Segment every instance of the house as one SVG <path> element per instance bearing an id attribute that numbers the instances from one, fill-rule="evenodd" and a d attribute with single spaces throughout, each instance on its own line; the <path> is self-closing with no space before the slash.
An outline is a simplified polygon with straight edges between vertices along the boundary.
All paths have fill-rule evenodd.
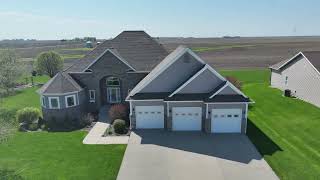
<path id="1" fill-rule="evenodd" d="M 130 108 L 130 123 L 132 129 L 166 129 L 176 131 L 200 131 L 222 133 L 246 133 L 249 98 L 206 63 L 189 48 L 181 46 L 169 54 L 158 42 L 142 31 L 124 31 L 113 39 L 104 42 L 65 71 L 59 73 L 40 89 L 43 114 L 45 119 L 53 119 L 62 121 L 65 116 L 80 118 L 84 113 L 98 111 L 102 106 L 119 103 L 128 103 Z"/>
<path id="2" fill-rule="evenodd" d="M 320 90 L 320 51 L 306 51 L 304 52 L 300 52 L 294 56 L 290 59 L 284 60 L 274 65 L 270 66 L 271 74 L 271 86 L 279 89 L 284 90 L 288 89 L 291 90 L 292 95 L 298 98 L 315 105 L 320 107 L 320 98 L 319 94 Z"/>

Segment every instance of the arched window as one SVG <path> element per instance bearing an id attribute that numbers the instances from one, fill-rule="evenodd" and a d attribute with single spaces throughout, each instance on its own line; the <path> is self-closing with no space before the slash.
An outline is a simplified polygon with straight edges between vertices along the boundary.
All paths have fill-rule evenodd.
<path id="1" fill-rule="evenodd" d="M 120 86 L 120 82 L 119 78 L 115 77 L 110 77 L 106 79 L 106 85 L 109 86 Z"/>

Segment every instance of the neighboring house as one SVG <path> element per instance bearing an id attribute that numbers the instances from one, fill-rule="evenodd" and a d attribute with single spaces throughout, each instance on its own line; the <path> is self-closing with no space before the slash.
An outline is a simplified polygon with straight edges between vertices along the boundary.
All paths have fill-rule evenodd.
<path id="1" fill-rule="evenodd" d="M 320 107 L 320 98 L 319 94 L 320 90 L 320 51 L 307 51 L 305 52 L 300 52 L 290 59 L 282 61 L 274 65 L 270 66 L 271 72 L 271 86 L 283 90 L 287 89 L 291 90 L 292 95 L 298 98 L 313 104 Z"/>
<path id="2" fill-rule="evenodd" d="M 40 89 L 43 114 L 45 119 L 56 119 L 63 120 L 65 116 L 80 118 L 84 113 L 97 111 L 104 105 L 129 102 L 130 108 L 130 114 L 131 128 L 142 129 L 163 129 L 187 131 L 192 131 L 245 133 L 247 124 L 247 117 L 249 98 L 208 65 L 204 61 L 188 48 L 180 46 L 170 54 L 156 41 L 143 31 L 125 31 L 113 39 L 104 42 L 65 71 L 59 73 Z"/>

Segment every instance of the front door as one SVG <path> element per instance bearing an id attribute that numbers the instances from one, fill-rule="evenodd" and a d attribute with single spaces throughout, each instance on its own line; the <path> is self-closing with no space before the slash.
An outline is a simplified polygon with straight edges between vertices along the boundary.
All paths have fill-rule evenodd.
<path id="1" fill-rule="evenodd" d="M 120 87 L 108 87 L 107 90 L 107 99 L 108 103 L 112 103 L 111 104 L 115 103 L 119 103 L 121 102 Z"/>

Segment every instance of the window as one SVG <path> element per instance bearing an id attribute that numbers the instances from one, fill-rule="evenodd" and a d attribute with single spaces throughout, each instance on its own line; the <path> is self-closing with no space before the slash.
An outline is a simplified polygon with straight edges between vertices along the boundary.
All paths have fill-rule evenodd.
<path id="1" fill-rule="evenodd" d="M 76 96 L 74 95 L 68 95 L 70 96 L 65 96 L 65 99 L 66 107 L 72 107 L 76 105 Z"/>
<path id="2" fill-rule="evenodd" d="M 114 77 L 109 77 L 108 79 L 107 77 L 106 84 L 108 86 L 120 86 L 120 80 L 118 78 Z"/>
<path id="3" fill-rule="evenodd" d="M 110 103 L 119 103 L 121 102 L 120 89 L 119 87 L 109 87 L 108 89 L 107 87 L 108 101 Z"/>
<path id="4" fill-rule="evenodd" d="M 285 85 L 287 85 L 288 81 L 288 76 L 285 76 Z"/>
<path id="5" fill-rule="evenodd" d="M 89 90 L 89 101 L 91 102 L 95 102 L 95 90 Z"/>
<path id="6" fill-rule="evenodd" d="M 60 107 L 59 97 L 49 97 L 49 107 L 52 109 L 59 109 Z"/>
<path id="7" fill-rule="evenodd" d="M 45 106 L 45 97 L 43 96 L 41 96 L 41 104 L 44 108 Z"/>

